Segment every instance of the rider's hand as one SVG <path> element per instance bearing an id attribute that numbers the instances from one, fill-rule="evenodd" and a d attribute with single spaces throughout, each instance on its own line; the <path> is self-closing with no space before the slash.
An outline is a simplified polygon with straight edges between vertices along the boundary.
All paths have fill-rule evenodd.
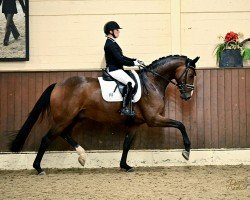
<path id="1" fill-rule="evenodd" d="M 146 64 L 142 61 L 137 59 L 136 61 L 141 65 L 145 65 Z"/>
<path id="2" fill-rule="evenodd" d="M 139 60 L 134 60 L 136 61 L 132 61 L 134 62 L 134 66 L 140 66 L 141 64 L 137 61 Z"/>

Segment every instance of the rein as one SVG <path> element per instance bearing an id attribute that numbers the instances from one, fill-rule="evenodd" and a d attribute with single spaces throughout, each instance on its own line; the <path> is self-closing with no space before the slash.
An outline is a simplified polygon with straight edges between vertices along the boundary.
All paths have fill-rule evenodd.
<path id="1" fill-rule="evenodd" d="M 160 77 L 166 81 L 167 81 L 175 85 L 176 86 L 178 86 L 176 83 L 169 79 L 164 77 L 156 72 L 145 67 L 147 66 L 145 64 L 141 64 L 139 67 L 140 69 L 140 67 L 147 71 L 148 71 L 157 76 Z"/>

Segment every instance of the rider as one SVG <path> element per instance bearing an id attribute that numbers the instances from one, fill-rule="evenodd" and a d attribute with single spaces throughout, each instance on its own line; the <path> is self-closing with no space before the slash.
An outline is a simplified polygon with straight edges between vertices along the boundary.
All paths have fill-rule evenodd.
<path id="1" fill-rule="evenodd" d="M 123 55 L 122 50 L 118 44 L 117 44 L 116 40 L 119 36 L 120 30 L 118 29 L 123 29 L 114 21 L 108 21 L 104 26 L 104 32 L 107 38 L 104 48 L 105 54 L 106 63 L 106 67 L 108 72 L 113 78 L 126 85 L 126 89 L 125 92 L 126 92 L 123 99 L 123 106 L 121 110 L 120 109 L 121 115 L 135 116 L 135 112 L 128 108 L 128 105 L 132 104 L 133 89 L 135 85 L 135 83 L 133 79 L 123 70 L 123 66 L 140 66 L 142 62 L 143 61 L 136 60 L 138 59 L 129 58 Z"/>

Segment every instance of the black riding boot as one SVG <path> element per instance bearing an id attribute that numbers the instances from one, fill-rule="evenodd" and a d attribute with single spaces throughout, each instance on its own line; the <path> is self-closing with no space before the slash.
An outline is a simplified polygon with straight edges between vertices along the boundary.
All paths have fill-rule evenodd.
<path id="1" fill-rule="evenodd" d="M 133 89 L 130 82 L 129 82 L 127 86 L 126 85 L 123 97 L 123 101 L 122 108 L 121 111 L 120 109 L 121 115 L 131 116 L 131 117 L 135 116 L 135 113 L 132 108 L 132 103 L 133 93 Z"/>

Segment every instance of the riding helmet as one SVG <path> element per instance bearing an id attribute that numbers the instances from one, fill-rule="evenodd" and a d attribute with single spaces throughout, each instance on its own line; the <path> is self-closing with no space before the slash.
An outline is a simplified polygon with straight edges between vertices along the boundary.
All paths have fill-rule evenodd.
<path id="1" fill-rule="evenodd" d="M 116 29 L 122 29 L 117 22 L 113 21 L 111 21 L 107 22 L 104 26 L 104 32 L 107 36 L 111 30 L 112 31 Z"/>

